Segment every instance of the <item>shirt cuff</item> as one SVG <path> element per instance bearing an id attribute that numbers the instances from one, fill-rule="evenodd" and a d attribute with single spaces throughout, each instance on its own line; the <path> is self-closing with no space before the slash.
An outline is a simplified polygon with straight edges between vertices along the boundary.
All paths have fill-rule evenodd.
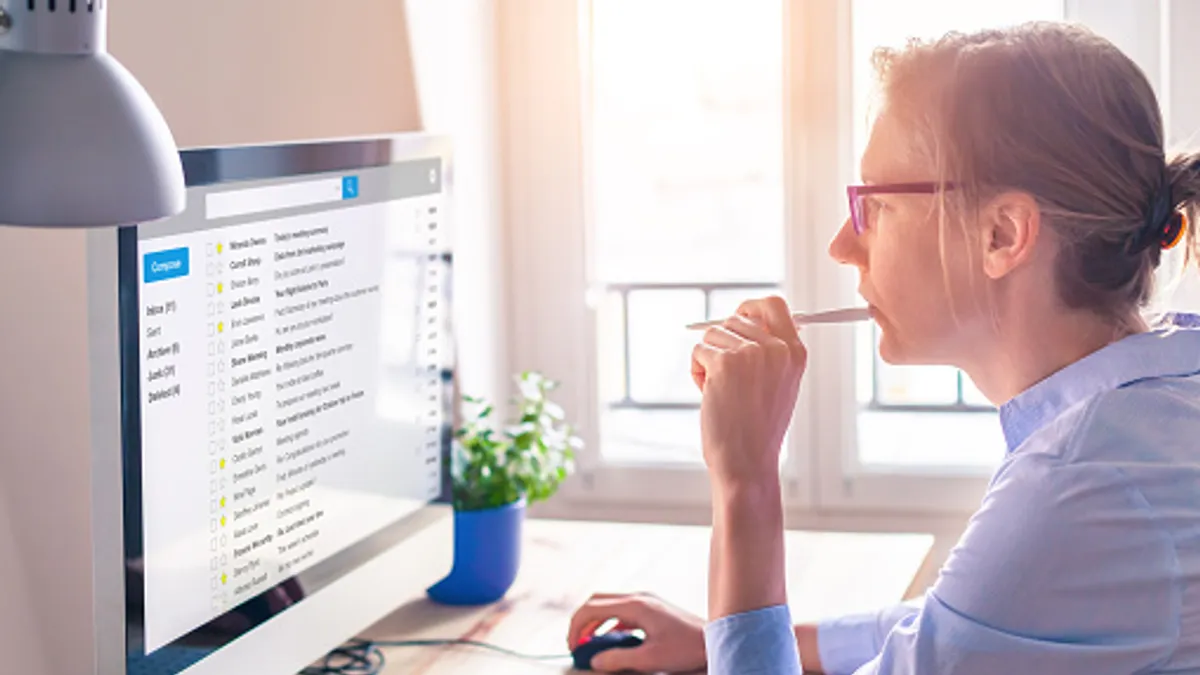
<path id="1" fill-rule="evenodd" d="M 785 604 L 728 616 L 712 621 L 706 626 L 705 635 L 709 675 L 801 675 L 799 655 L 789 609 Z"/>

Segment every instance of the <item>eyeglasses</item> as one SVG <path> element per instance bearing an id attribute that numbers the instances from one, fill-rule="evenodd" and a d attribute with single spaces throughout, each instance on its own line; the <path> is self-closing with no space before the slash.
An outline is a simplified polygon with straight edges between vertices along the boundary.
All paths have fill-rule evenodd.
<path id="1" fill-rule="evenodd" d="M 942 190 L 954 189 L 957 185 L 953 183 L 921 182 L 909 183 L 878 184 L 864 185 L 853 185 L 847 186 L 847 194 L 849 201 L 852 226 L 857 236 L 867 230 L 871 228 L 875 217 L 875 213 L 868 197 L 875 194 L 935 194 Z"/>

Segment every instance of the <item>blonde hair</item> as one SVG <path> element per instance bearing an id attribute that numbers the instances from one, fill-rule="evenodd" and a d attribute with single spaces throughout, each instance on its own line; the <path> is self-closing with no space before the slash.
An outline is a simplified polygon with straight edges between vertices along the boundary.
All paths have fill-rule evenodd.
<path id="1" fill-rule="evenodd" d="M 1051 23 L 1032 23 L 1001 30 L 949 34 L 935 41 L 912 41 L 903 49 L 878 49 L 873 59 L 887 109 L 913 124 L 943 183 L 955 182 L 955 189 L 940 192 L 939 212 L 954 213 L 969 237 L 973 234 L 963 214 L 974 214 L 991 197 L 1009 189 L 1028 193 L 1037 200 L 1045 223 L 1061 240 L 1056 267 L 1056 292 L 1067 308 L 1090 310 L 1123 322 L 1147 303 L 1153 291 L 1154 270 L 1160 265 L 1164 242 L 1187 215 L 1187 262 L 1197 258 L 1196 209 L 1200 193 L 1200 154 L 1165 155 L 1162 116 L 1152 87 L 1138 66 L 1110 42 L 1079 26 Z"/>

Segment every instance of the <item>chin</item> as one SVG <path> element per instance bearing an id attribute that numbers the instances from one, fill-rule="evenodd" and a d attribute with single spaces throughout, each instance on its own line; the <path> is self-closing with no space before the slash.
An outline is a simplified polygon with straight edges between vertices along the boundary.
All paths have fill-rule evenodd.
<path id="1" fill-rule="evenodd" d="M 905 357 L 904 350 L 891 339 L 886 332 L 882 332 L 878 348 L 880 359 L 890 365 L 904 365 L 910 362 Z"/>
<path id="2" fill-rule="evenodd" d="M 936 362 L 920 349 L 915 349 L 913 345 L 897 339 L 890 329 L 881 326 L 878 352 L 881 360 L 890 365 L 926 365 Z"/>

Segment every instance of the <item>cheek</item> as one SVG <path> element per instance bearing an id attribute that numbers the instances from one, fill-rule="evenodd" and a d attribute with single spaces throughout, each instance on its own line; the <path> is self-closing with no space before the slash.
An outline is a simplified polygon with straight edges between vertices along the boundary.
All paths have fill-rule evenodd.
<path id="1" fill-rule="evenodd" d="M 953 322 L 946 272 L 949 272 L 949 288 L 953 288 L 959 275 L 954 257 L 962 249 L 951 239 L 947 240 L 946 263 L 944 268 L 940 249 L 936 216 L 929 220 L 925 219 L 921 217 L 898 218 L 886 229 L 880 228 L 871 250 L 871 282 L 879 307 L 885 318 L 885 334 L 889 327 L 896 338 L 917 348 L 932 341 L 952 328 Z"/>
<path id="2" fill-rule="evenodd" d="M 903 304 L 897 310 L 907 306 L 918 305 L 945 298 L 945 287 L 936 220 L 932 222 L 899 212 L 885 227 L 880 227 L 871 250 L 871 275 L 877 291 L 883 299 Z"/>

